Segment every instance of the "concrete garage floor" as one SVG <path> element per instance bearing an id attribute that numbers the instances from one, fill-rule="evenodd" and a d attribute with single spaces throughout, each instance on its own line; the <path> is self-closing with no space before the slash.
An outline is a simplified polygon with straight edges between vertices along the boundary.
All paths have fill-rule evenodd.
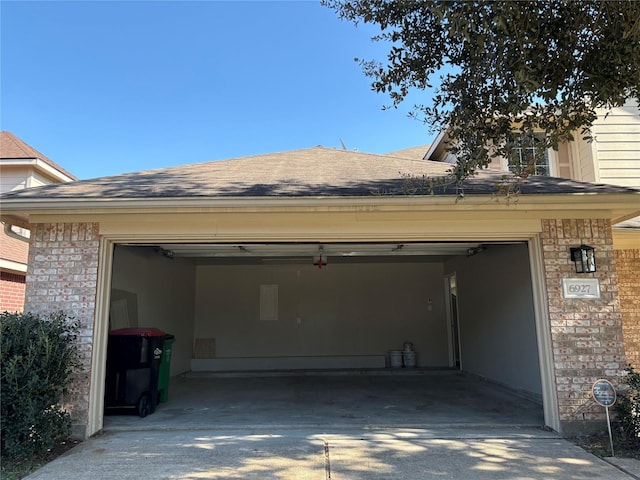
<path id="1" fill-rule="evenodd" d="M 169 401 L 158 405 L 156 412 L 142 419 L 134 415 L 104 416 L 104 431 L 121 430 L 190 429 L 265 427 L 283 428 L 312 426 L 337 428 L 344 427 L 411 427 L 420 428 L 445 425 L 498 427 L 503 426 L 539 427 L 543 425 L 542 405 L 517 395 L 510 390 L 457 371 L 416 370 L 344 371 L 346 372 L 304 372 L 245 374 L 224 374 L 192 373 L 172 378 L 169 390 Z"/>
<path id="2" fill-rule="evenodd" d="M 408 372 L 313 373 L 279 376 L 231 376 L 189 375 L 172 379 L 168 403 L 160 404 L 155 413 L 143 419 L 136 416 L 106 416 L 104 433 L 94 436 L 29 476 L 27 480 L 112 480 L 164 479 L 277 480 L 445 480 L 625 480 L 640 479 L 630 468 L 615 467 L 542 428 L 542 406 L 488 383 L 458 373 Z"/>

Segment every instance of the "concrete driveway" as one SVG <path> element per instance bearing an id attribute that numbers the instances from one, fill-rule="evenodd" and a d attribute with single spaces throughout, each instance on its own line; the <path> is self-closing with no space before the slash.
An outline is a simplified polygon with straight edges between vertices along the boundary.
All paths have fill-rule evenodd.
<path id="1" fill-rule="evenodd" d="M 210 430 L 185 431 L 163 430 L 109 432 L 90 439 L 28 477 L 32 480 L 183 479 L 271 479 L 356 480 L 423 479 L 496 480 L 500 479 L 555 480 L 581 479 L 626 480 L 640 478 L 623 471 L 548 432 L 511 428 L 489 430 L 481 428 L 399 429 L 324 431 L 305 426 L 299 429 Z"/>
<path id="2" fill-rule="evenodd" d="M 172 381 L 168 403 L 160 405 L 155 413 L 143 419 L 133 416 L 105 416 L 105 430 L 34 473 L 28 479 L 204 479 L 451 479 L 622 479 L 639 478 L 589 454 L 541 427 L 541 406 L 488 383 L 461 375 L 330 375 L 324 374 L 278 377 L 194 376 L 177 378 Z"/>

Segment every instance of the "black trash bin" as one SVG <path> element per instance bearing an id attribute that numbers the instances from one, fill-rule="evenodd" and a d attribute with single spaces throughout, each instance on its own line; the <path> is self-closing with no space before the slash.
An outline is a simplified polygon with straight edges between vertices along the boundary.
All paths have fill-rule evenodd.
<path id="1" fill-rule="evenodd" d="M 165 332 L 155 328 L 129 328 L 110 331 L 108 340 L 106 374 L 105 397 L 105 414 L 136 413 L 141 417 L 154 412 L 158 402 L 158 380 L 165 336 Z"/>

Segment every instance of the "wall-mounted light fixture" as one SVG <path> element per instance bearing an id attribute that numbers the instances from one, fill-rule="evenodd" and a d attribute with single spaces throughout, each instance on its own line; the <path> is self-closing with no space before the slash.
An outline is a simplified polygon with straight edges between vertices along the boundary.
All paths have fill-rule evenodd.
<path id="1" fill-rule="evenodd" d="M 576 273 L 589 273 L 596 272 L 595 253 L 595 249 L 592 247 L 584 244 L 579 247 L 574 247 L 570 248 L 571 259 L 574 263 Z"/>

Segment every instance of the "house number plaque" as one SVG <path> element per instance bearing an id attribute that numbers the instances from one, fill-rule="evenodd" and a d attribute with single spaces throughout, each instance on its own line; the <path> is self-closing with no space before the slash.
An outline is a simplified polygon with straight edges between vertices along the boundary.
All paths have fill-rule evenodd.
<path id="1" fill-rule="evenodd" d="M 600 293 L 599 280 L 596 278 L 562 278 L 563 297 L 569 299 L 600 299 Z"/>

